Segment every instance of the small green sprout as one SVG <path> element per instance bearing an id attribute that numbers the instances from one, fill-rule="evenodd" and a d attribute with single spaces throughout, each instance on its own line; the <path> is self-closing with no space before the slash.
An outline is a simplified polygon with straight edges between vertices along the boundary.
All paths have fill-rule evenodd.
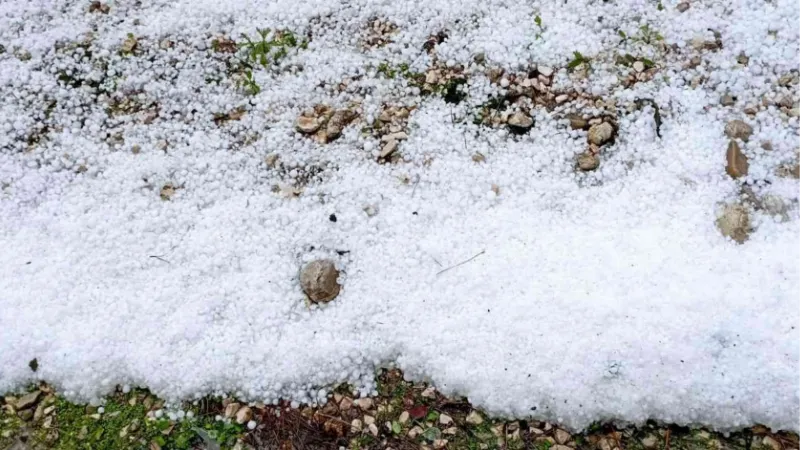
<path id="1" fill-rule="evenodd" d="M 573 71 L 579 66 L 584 64 L 588 67 L 590 67 L 590 59 L 581 54 L 579 51 L 573 51 L 573 59 L 568 63 L 567 68 L 569 71 Z"/>

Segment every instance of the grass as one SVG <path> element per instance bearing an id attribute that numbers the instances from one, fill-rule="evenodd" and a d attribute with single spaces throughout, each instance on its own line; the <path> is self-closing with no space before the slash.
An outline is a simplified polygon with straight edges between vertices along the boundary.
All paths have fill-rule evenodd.
<path id="1" fill-rule="evenodd" d="M 242 68 L 238 82 L 239 87 L 246 93 L 250 95 L 256 95 L 261 92 L 261 86 L 255 81 L 254 72 L 257 68 L 268 69 L 273 67 L 286 57 L 293 48 L 306 49 L 309 42 L 305 40 L 299 40 L 290 30 L 281 30 L 257 29 L 257 35 L 253 37 L 243 34 L 241 42 L 233 43 L 222 42 L 218 40 L 211 43 L 215 51 L 239 51 L 241 56 L 239 62 Z"/>
<path id="2" fill-rule="evenodd" d="M 19 417 L 13 407 L 15 400 L 0 398 L 0 448 L 10 448 L 20 436 L 28 436 L 28 447 L 38 449 L 70 450 L 119 449 L 169 450 L 249 448 L 290 448 L 298 450 L 332 448 L 345 448 L 349 450 L 375 450 L 388 448 L 408 450 L 434 446 L 447 439 L 447 450 L 549 450 L 553 447 L 556 428 L 536 420 L 510 420 L 490 417 L 479 411 L 484 421 L 478 425 L 467 423 L 466 418 L 473 409 L 466 399 L 445 397 L 437 393 L 430 394 L 425 383 L 406 382 L 398 370 L 382 370 L 377 377 L 377 395 L 369 412 L 355 406 L 339 412 L 333 401 L 317 408 L 288 409 L 285 403 L 279 407 L 254 408 L 258 426 L 252 431 L 230 421 L 214 420 L 225 409 L 220 399 L 209 397 L 181 408 L 194 416 L 190 419 L 172 420 L 167 417 L 154 418 L 153 412 L 163 408 L 163 402 L 145 390 L 134 390 L 128 393 L 116 392 L 105 399 L 102 413 L 95 407 L 77 404 L 53 394 L 45 386 L 35 414 L 29 409 Z M 568 446 L 577 450 L 597 450 L 604 439 L 624 450 L 771 450 L 754 440 L 754 436 L 768 434 L 763 427 L 744 430 L 726 437 L 706 430 L 674 426 L 662 426 L 650 422 L 638 427 L 617 428 L 610 424 L 594 423 L 583 432 L 569 437 Z M 355 418 L 363 419 L 367 413 L 376 419 L 377 435 L 373 435 L 365 425 L 362 432 L 351 432 L 349 424 Z M 770 434 L 788 449 L 797 448 L 797 435 L 785 433 Z M 351 386 L 341 385 L 332 390 L 337 395 L 355 397 Z M 423 430 L 416 437 L 408 437 L 408 431 L 417 426 Z M 443 413 L 451 417 L 451 423 L 439 424 Z M 644 439 L 655 440 L 655 446 L 644 448 Z M 402 424 L 399 417 L 408 411 L 409 419 Z M 335 430 L 331 423 L 340 424 Z"/>

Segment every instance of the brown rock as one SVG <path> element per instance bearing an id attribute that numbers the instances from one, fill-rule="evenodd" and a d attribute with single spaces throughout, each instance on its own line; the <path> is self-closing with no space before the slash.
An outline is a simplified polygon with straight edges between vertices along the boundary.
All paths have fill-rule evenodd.
<path id="1" fill-rule="evenodd" d="M 557 429 L 554 436 L 557 443 L 560 444 L 566 444 L 571 438 L 571 434 L 566 431 L 561 429 Z"/>
<path id="2" fill-rule="evenodd" d="M 581 116 L 577 114 L 570 114 L 566 116 L 570 122 L 570 127 L 575 130 L 579 130 L 586 129 L 589 125 L 588 121 Z"/>
<path id="3" fill-rule="evenodd" d="M 534 122 L 532 117 L 530 115 L 520 112 L 516 112 L 509 117 L 508 121 L 508 125 L 511 131 L 517 133 L 525 133 L 532 127 Z"/>
<path id="4" fill-rule="evenodd" d="M 770 450 L 783 450 L 783 447 L 779 441 L 770 436 L 765 436 L 762 441 L 762 447 L 766 447 Z"/>
<path id="5" fill-rule="evenodd" d="M 611 124 L 604 122 L 599 124 L 591 126 L 588 133 L 588 141 L 593 144 L 600 146 L 610 141 L 613 136 L 614 130 Z"/>
<path id="6" fill-rule="evenodd" d="M 720 104 L 723 106 L 731 106 L 735 105 L 735 99 L 730 95 L 726 94 L 720 97 Z"/>
<path id="7" fill-rule="evenodd" d="M 579 155 L 577 159 L 577 164 L 579 169 L 583 171 L 592 171 L 598 168 L 600 163 L 599 156 L 591 152 L 587 151 Z"/>
<path id="8" fill-rule="evenodd" d="M 778 167 L 776 171 L 776 176 L 783 178 L 793 178 L 795 179 L 800 178 L 800 163 L 793 164 L 785 164 Z"/>
<path id="9" fill-rule="evenodd" d="M 723 236 L 729 237 L 739 244 L 745 242 L 748 238 L 751 230 L 748 210 L 744 206 L 737 204 L 730 204 L 725 206 L 721 214 L 717 219 L 716 224 Z"/>
<path id="10" fill-rule="evenodd" d="M 239 424 L 244 424 L 248 422 L 252 419 L 253 415 L 251 408 L 247 406 L 244 406 L 237 411 L 235 415 L 236 422 Z"/>
<path id="11" fill-rule="evenodd" d="M 335 111 L 329 120 L 326 127 L 327 140 L 330 141 L 334 140 L 340 136 L 343 129 L 356 117 L 356 113 L 348 109 L 341 109 Z"/>
<path id="12" fill-rule="evenodd" d="M 727 136 L 732 139 L 741 139 L 746 142 L 748 141 L 753 132 L 753 127 L 741 120 L 736 119 L 729 122 L 725 127 L 724 131 Z"/>
<path id="13" fill-rule="evenodd" d="M 162 188 L 160 192 L 160 196 L 162 200 L 167 201 L 171 199 L 171 198 L 175 193 L 175 187 L 170 184 L 165 184 Z"/>
<path id="14" fill-rule="evenodd" d="M 321 124 L 319 120 L 314 117 L 300 116 L 297 120 L 295 124 L 295 129 L 300 132 L 306 134 L 311 134 L 315 132 L 320 128 Z"/>
<path id="15" fill-rule="evenodd" d="M 727 174 L 734 178 L 738 178 L 747 175 L 749 166 L 747 158 L 741 150 L 738 144 L 735 140 L 730 140 L 728 146 L 726 156 L 727 161 L 726 170 Z"/>
<path id="16" fill-rule="evenodd" d="M 31 407 L 35 405 L 41 395 L 41 391 L 36 390 L 24 395 L 16 400 L 14 407 L 18 410 L 23 410 Z"/>
<path id="17" fill-rule="evenodd" d="M 224 410 L 224 417 L 227 418 L 234 418 L 236 414 L 240 408 L 241 404 L 234 402 L 227 404 Z"/>
<path id="18" fill-rule="evenodd" d="M 690 8 L 690 4 L 687 2 L 682 2 L 677 5 L 677 10 L 682 13 L 686 11 Z"/>
<path id="19" fill-rule="evenodd" d="M 332 260 L 315 260 L 305 266 L 300 273 L 300 283 L 303 290 L 312 302 L 317 303 L 321 302 L 326 303 L 334 299 L 339 293 L 341 287 L 338 282 L 339 273 Z"/>

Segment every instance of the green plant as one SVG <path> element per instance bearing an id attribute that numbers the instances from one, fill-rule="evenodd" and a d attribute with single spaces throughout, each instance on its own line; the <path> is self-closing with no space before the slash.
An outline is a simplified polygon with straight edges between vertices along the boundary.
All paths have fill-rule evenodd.
<path id="1" fill-rule="evenodd" d="M 254 81 L 252 70 L 244 70 L 238 82 L 240 88 L 250 95 L 256 95 L 260 93 L 261 89 L 259 85 Z"/>
<path id="2" fill-rule="evenodd" d="M 539 15 L 534 16 L 534 21 L 538 28 L 536 35 L 536 40 L 541 39 L 542 34 L 545 30 L 542 19 Z"/>
<path id="3" fill-rule="evenodd" d="M 659 41 L 663 41 L 663 37 L 657 30 L 651 29 L 649 25 L 645 23 L 645 25 L 640 26 L 638 36 L 637 35 L 638 40 L 647 44 L 652 44 Z"/>
<path id="4" fill-rule="evenodd" d="M 247 35 L 243 34 L 244 41 L 236 45 L 244 50 L 245 61 L 251 65 L 260 65 L 265 68 L 287 56 L 289 48 L 293 48 L 299 46 L 295 36 L 291 31 L 285 30 L 279 30 L 272 32 L 267 29 L 257 29 L 258 37 L 254 40 Z"/>
<path id="5" fill-rule="evenodd" d="M 584 64 L 590 68 L 591 66 L 590 59 L 581 54 L 579 51 L 573 51 L 573 59 L 568 63 L 567 68 L 569 71 L 573 71 L 579 66 Z"/>
<path id="6" fill-rule="evenodd" d="M 379 74 L 383 74 L 385 76 L 390 79 L 394 79 L 397 73 L 397 71 L 390 66 L 388 62 L 383 62 L 378 65 L 377 71 Z"/>

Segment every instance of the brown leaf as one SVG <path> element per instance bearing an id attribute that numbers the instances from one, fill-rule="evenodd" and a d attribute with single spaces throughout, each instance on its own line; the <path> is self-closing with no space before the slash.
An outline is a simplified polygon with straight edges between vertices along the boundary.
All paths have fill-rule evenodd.
<path id="1" fill-rule="evenodd" d="M 419 419 L 423 418 L 427 415 L 428 411 L 428 407 L 423 405 L 419 405 L 412 408 L 408 411 L 412 419 Z"/>

